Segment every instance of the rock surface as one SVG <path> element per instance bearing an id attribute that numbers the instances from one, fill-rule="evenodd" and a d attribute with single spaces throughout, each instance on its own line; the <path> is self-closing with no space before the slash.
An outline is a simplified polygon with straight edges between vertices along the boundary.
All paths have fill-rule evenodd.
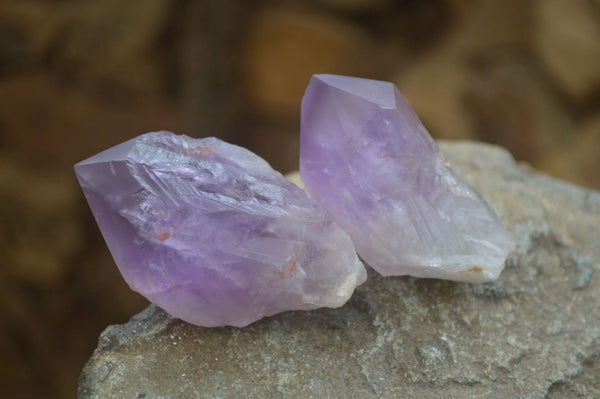
<path id="1" fill-rule="evenodd" d="M 465 142 L 440 144 L 455 171 L 485 197 L 515 235 L 518 245 L 498 281 L 480 285 L 403 277 L 382 277 L 369 269 L 369 279 L 342 308 L 280 314 L 243 328 L 198 328 L 170 317 L 153 305 L 124 325 L 108 327 L 101 335 L 99 345 L 80 376 L 79 398 L 121 397 L 138 398 L 172 397 L 223 398 L 235 397 L 356 398 L 438 397 L 533 398 L 598 397 L 600 393 L 600 315 L 597 308 L 600 297 L 600 194 L 560 182 L 517 165 L 506 151 L 492 146 Z"/>

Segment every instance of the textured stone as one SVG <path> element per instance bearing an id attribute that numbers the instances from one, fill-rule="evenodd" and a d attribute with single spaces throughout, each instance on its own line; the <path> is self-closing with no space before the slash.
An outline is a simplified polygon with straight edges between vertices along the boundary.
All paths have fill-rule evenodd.
<path id="1" fill-rule="evenodd" d="M 76 174 L 104 237 L 119 269 L 130 287 L 175 316 L 194 324 L 210 327 L 223 325 L 244 326 L 263 317 L 289 310 L 341 306 L 348 300 L 356 286 L 365 281 L 366 274 L 349 237 L 309 199 L 305 192 L 275 171 L 261 158 L 245 149 L 214 138 L 196 139 L 167 132 L 155 132 L 142 135 L 109 149 L 75 165 Z"/>
<path id="2" fill-rule="evenodd" d="M 265 397 L 324 398 L 331 397 L 356 398 L 542 398 L 600 397 L 600 276 L 600 193 L 572 186 L 517 166 L 506 151 L 492 146 L 466 142 L 440 145 L 458 174 L 484 195 L 516 236 L 518 244 L 499 280 L 492 283 L 474 284 L 403 277 L 382 277 L 371 271 L 368 282 L 359 287 L 351 300 L 341 308 L 281 314 L 258 322 L 246 328 L 199 328 L 171 318 L 153 306 L 123 325 L 109 327 L 100 337 L 98 348 L 80 375 L 79 398 L 128 397 L 214 398 Z"/>
<path id="3" fill-rule="evenodd" d="M 450 169 L 441 152 L 408 103 L 392 83 L 337 75 L 313 75 L 302 101 L 300 172 L 308 193 L 351 237 L 359 254 L 376 270 L 384 275 L 406 275 L 474 282 L 484 282 L 496 279 L 504 267 L 504 261 L 515 245 L 513 239 L 484 199 Z"/>

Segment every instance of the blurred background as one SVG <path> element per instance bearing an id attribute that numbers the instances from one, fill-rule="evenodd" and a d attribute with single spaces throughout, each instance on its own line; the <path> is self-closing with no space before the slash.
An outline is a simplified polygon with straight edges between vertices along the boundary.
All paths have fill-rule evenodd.
<path id="1" fill-rule="evenodd" d="M 600 183 L 600 0 L 300 0 L 294 1 L 206 0 L 0 0 L 0 261 L 0 386 L 6 398 L 73 397 L 79 372 L 95 347 L 99 333 L 109 324 L 122 323 L 148 304 L 129 290 L 120 277 L 75 180 L 71 165 L 100 151 L 144 132 L 165 129 L 197 137 L 214 136 L 250 148 L 284 173 L 297 169 L 300 101 L 311 74 L 328 72 L 388 80 L 397 84 L 435 138 L 479 140 L 506 146 L 517 159 L 549 174 L 598 190 Z"/>

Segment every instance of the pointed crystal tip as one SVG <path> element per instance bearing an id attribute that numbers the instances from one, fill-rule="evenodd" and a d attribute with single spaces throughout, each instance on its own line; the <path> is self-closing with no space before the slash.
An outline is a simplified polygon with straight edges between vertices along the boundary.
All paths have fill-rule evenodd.
<path id="1" fill-rule="evenodd" d="M 383 108 L 396 108 L 395 86 L 389 82 L 345 76 L 326 74 L 321 74 L 317 75 L 313 75 L 313 79 L 320 81 L 328 87 L 340 90 L 349 94 L 362 98 Z"/>

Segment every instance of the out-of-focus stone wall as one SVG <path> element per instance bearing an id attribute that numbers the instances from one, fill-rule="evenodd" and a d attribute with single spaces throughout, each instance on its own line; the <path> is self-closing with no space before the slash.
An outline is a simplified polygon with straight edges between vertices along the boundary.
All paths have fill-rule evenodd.
<path id="1" fill-rule="evenodd" d="M 214 135 L 252 149 L 284 173 L 297 168 L 300 100 L 311 74 L 328 72 L 395 81 L 435 138 L 484 140 L 507 147 L 517 158 L 553 175 L 593 188 L 600 188 L 600 5 L 597 0 L 500 0 L 478 1 L 438 0 L 308 0 L 304 1 L 186 0 L 22 0 L 0 2 L 0 253 L 5 267 L 0 268 L 0 316 L 4 322 L 0 334 L 0 386 L 13 397 L 72 397 L 79 370 L 89 356 L 99 332 L 108 323 L 123 322 L 146 302 L 128 290 L 115 268 L 72 174 L 72 164 L 133 136 L 147 131 L 165 129 L 198 137 Z"/>

